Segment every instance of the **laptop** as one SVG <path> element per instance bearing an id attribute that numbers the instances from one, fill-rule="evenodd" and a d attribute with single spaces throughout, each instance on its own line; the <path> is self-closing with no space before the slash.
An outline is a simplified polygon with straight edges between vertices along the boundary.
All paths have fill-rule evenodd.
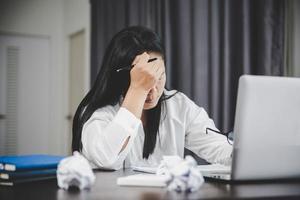
<path id="1" fill-rule="evenodd" d="M 204 173 L 205 178 L 232 181 L 249 181 L 300 178 L 300 82 L 300 78 L 262 76 L 242 75 L 239 80 L 238 93 L 235 117 L 234 130 L 233 158 L 231 168 L 228 173 Z"/>

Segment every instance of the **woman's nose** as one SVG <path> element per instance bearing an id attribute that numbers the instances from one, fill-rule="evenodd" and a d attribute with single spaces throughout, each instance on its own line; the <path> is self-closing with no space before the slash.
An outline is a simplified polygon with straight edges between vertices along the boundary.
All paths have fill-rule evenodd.
<path id="1" fill-rule="evenodd" d="M 155 94 L 156 88 L 157 87 L 152 87 L 149 92 L 149 95 L 153 94 L 154 92 Z"/>

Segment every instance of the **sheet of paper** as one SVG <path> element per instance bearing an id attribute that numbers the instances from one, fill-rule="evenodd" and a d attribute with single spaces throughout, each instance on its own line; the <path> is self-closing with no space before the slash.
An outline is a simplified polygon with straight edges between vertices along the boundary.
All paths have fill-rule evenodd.
<path id="1" fill-rule="evenodd" d="M 133 166 L 132 168 L 134 171 L 143 172 L 145 173 L 156 174 L 156 172 L 157 168 L 155 167 L 143 167 Z"/>
<path id="2" fill-rule="evenodd" d="M 121 177 L 117 179 L 117 184 L 121 186 L 138 186 L 157 187 L 165 187 L 166 185 L 167 178 L 165 176 L 150 174 L 137 174 L 133 175 L 130 175 L 125 177 Z"/>

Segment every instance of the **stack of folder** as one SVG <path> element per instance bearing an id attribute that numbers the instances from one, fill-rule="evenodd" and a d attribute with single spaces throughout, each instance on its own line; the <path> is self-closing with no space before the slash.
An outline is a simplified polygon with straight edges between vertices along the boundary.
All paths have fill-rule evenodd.
<path id="1" fill-rule="evenodd" d="M 36 181 L 56 178 L 56 172 L 58 164 L 64 157 L 63 156 L 45 155 L 15 155 L 13 156 L 0 156 L 0 185 L 4 185 L 11 186 L 21 183 Z"/>

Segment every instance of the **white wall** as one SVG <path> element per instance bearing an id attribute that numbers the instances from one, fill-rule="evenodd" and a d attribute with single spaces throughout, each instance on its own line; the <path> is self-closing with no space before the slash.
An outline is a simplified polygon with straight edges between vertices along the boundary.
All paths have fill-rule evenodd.
<path id="1" fill-rule="evenodd" d="M 64 66 L 68 66 L 64 68 L 65 79 L 64 77 L 64 84 L 65 88 L 64 99 L 66 100 L 64 103 L 64 108 L 65 116 L 67 116 L 69 112 L 69 108 L 68 104 L 69 102 L 68 98 L 69 84 L 69 46 L 70 46 L 69 42 L 70 36 L 80 31 L 85 30 L 85 68 L 86 70 L 84 75 L 85 79 L 85 91 L 87 92 L 90 87 L 90 28 L 90 9 L 89 0 L 64 0 L 64 11 L 63 9 L 64 17 L 64 54 L 67 56 L 64 56 Z M 62 141 L 69 140 L 68 133 L 68 125 L 69 124 L 65 123 L 63 128 L 65 131 L 65 137 Z M 63 142 L 61 146 L 63 147 L 63 151 L 68 153 L 67 143 Z"/>
<path id="2" fill-rule="evenodd" d="M 89 17 L 90 15 L 89 0 L 27 0 L 23 1 L 17 0 L 1 0 L 0 5 L 0 32 L 11 33 L 17 35 L 32 35 L 45 36 L 50 38 L 50 63 L 49 67 L 50 93 L 50 108 L 49 119 L 51 130 L 50 129 L 48 152 L 55 154 L 66 154 L 67 150 L 65 149 L 64 140 L 67 133 L 67 123 L 66 116 L 68 112 L 67 107 L 68 101 L 67 97 L 68 91 L 68 61 L 68 36 L 73 33 L 79 30 L 85 29 L 87 34 L 86 41 L 87 41 L 86 50 L 86 64 L 87 68 L 86 79 L 86 87 L 88 90 L 89 76 L 89 44 L 90 26 Z"/>

